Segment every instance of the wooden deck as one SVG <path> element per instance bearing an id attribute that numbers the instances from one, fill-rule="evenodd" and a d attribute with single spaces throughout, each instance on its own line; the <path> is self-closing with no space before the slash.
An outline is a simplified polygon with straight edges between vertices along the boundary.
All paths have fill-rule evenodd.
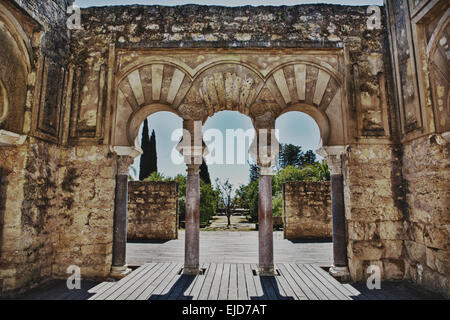
<path id="1" fill-rule="evenodd" d="M 353 285 L 340 283 L 317 265 L 307 264 L 276 264 L 280 276 L 268 277 L 260 277 L 254 274 L 258 266 L 250 264 L 222 264 L 208 263 L 201 266 L 206 270 L 203 275 L 195 276 L 186 276 L 181 274 L 182 264 L 176 263 L 150 263 L 142 266 L 125 278 L 115 283 L 104 282 L 88 291 L 94 295 L 88 300 L 232 300 L 370 300 L 403 299 L 424 299 L 428 297 L 401 286 L 390 285 L 381 291 L 370 291 L 362 286 L 358 289 Z"/>
<path id="2" fill-rule="evenodd" d="M 258 263 L 258 231 L 243 232 L 217 231 L 213 232 L 203 231 L 200 234 L 200 263 L 241 264 L 239 263 L 248 264 Z M 287 263 L 316 264 L 320 266 L 332 266 L 333 246 L 332 241 L 292 241 L 284 239 L 284 233 L 278 231 L 274 233 L 274 261 L 278 263 Z M 127 264 L 131 266 L 140 266 L 147 263 L 160 263 L 171 262 L 184 263 L 185 231 L 179 231 L 179 239 L 169 241 L 127 242 Z"/>

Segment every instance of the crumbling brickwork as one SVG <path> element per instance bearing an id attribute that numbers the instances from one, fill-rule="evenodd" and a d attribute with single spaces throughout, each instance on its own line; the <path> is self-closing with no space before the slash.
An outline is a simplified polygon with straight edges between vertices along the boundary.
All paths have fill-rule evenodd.
<path id="1" fill-rule="evenodd" d="M 301 181 L 299 182 L 288 182 L 283 185 L 284 209 L 284 234 L 286 239 L 332 239 L 332 222 L 330 182 L 307 182 Z"/>
<path id="2" fill-rule="evenodd" d="M 173 182 L 129 182 L 128 224 L 127 230 L 129 240 L 172 240 L 178 238 L 178 185 Z"/>

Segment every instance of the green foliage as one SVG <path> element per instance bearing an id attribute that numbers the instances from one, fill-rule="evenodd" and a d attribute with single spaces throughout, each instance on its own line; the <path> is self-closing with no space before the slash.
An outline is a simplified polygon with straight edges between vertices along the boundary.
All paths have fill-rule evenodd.
<path id="1" fill-rule="evenodd" d="M 259 180 L 251 181 L 247 186 L 242 185 L 236 192 L 235 203 L 236 207 L 247 209 L 250 211 L 248 219 L 255 223 L 258 219 L 258 198 Z"/>
<path id="2" fill-rule="evenodd" d="M 297 167 L 302 165 L 302 158 L 304 155 L 301 147 L 290 144 L 281 144 L 280 146 L 279 161 L 279 165 L 281 168 L 285 168 L 289 166 Z"/>
<path id="3" fill-rule="evenodd" d="M 201 180 L 200 191 L 200 224 L 207 224 L 217 212 L 217 204 L 219 200 L 220 194 L 218 190 L 213 189 L 212 184 L 207 184 Z"/>
<path id="4" fill-rule="evenodd" d="M 215 190 L 211 185 L 206 183 L 201 180 L 200 183 L 200 218 L 201 224 L 205 224 L 209 222 L 214 215 L 216 214 L 217 210 L 217 205 L 219 197 L 219 191 Z M 144 181 L 155 182 L 166 182 L 173 181 L 178 183 L 179 202 L 178 200 L 179 217 L 180 221 L 185 221 L 186 205 L 186 195 L 187 177 L 183 175 L 179 175 L 174 178 L 168 178 L 163 175 L 159 173 L 154 173 Z"/>
<path id="5" fill-rule="evenodd" d="M 281 192 L 272 198 L 272 204 L 273 216 L 275 217 L 279 217 L 283 216 L 283 196 Z"/>
<path id="6" fill-rule="evenodd" d="M 151 175 L 143 180 L 145 182 L 165 182 L 174 181 L 170 178 L 168 178 L 161 174 L 157 172 L 153 172 Z"/>

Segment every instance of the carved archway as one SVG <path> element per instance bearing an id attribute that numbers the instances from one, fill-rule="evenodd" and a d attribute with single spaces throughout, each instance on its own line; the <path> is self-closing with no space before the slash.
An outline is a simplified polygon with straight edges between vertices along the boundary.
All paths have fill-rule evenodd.
<path id="1" fill-rule="evenodd" d="M 141 57 L 141 65 L 132 63 L 119 72 L 117 79 L 114 137 L 114 146 L 134 146 L 139 126 L 146 116 L 159 111 L 171 111 L 186 120 L 205 121 L 216 113 L 222 111 L 237 111 L 251 118 L 255 128 L 273 127 L 278 116 L 290 111 L 299 111 L 310 115 L 319 125 L 323 145 L 344 145 L 344 120 L 342 88 L 343 76 L 328 64 L 309 58 L 284 62 L 262 71 L 250 63 L 229 59 L 222 54 L 222 59 L 212 59 L 211 63 L 203 63 L 195 68 L 189 68 L 181 58 L 178 64 L 172 56 L 166 64 L 163 59 L 149 61 Z"/>
<path id="2" fill-rule="evenodd" d="M 27 33 L 24 29 L 27 25 L 18 21 L 13 13 L 7 5 L 0 3 L 0 84 L 0 127 L 5 130 L 21 134 L 23 129 L 26 99 L 28 89 L 27 80 L 32 67 L 31 52 L 31 42 Z"/>
<path id="3" fill-rule="evenodd" d="M 432 94 L 436 128 L 439 133 L 450 131 L 450 74 L 450 10 L 449 8 L 438 23 L 427 47 L 427 53 L 430 69 L 430 82 Z"/>

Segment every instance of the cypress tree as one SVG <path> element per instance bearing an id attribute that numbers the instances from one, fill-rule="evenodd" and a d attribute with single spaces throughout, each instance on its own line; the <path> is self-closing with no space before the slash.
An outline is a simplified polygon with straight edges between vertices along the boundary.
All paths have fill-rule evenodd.
<path id="1" fill-rule="evenodd" d="M 139 180 L 142 181 L 151 175 L 150 162 L 151 162 L 149 157 L 150 153 L 150 147 L 149 130 L 148 121 L 149 120 L 145 119 L 142 137 L 141 146 L 143 153 L 141 156 L 140 163 Z"/>
<path id="2" fill-rule="evenodd" d="M 211 185 L 212 183 L 211 181 L 208 167 L 204 159 L 203 162 L 201 166 L 200 167 L 200 177 L 202 181 L 206 184 Z"/>
<path id="3" fill-rule="evenodd" d="M 151 174 L 155 172 L 157 173 L 158 172 L 157 161 L 157 157 L 156 138 L 156 134 L 154 130 L 153 129 L 152 134 L 150 140 L 150 161 L 149 165 L 150 169 L 150 174 Z"/>

